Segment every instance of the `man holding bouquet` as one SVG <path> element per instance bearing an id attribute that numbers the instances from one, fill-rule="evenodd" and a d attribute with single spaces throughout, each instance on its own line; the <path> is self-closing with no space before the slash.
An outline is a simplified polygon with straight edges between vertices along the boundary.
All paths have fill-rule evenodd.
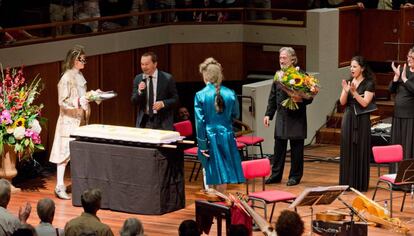
<path id="1" fill-rule="evenodd" d="M 303 88 L 302 84 L 307 82 L 305 78 L 299 78 L 295 75 L 291 80 L 292 88 L 284 85 L 281 80 L 287 78 L 286 72 L 294 68 L 298 75 L 307 75 L 296 68 L 297 60 L 296 54 L 293 48 L 289 47 L 282 47 L 279 51 L 279 60 L 281 71 L 276 72 L 275 83 L 273 83 L 268 100 L 268 104 L 264 119 L 264 124 L 267 128 L 277 110 L 274 139 L 275 137 L 274 154 L 272 161 L 272 175 L 266 180 L 266 184 L 276 183 L 280 183 L 282 179 L 287 149 L 287 143 L 290 139 L 291 155 L 291 167 L 289 175 L 289 179 L 286 185 L 291 186 L 299 184 L 303 175 L 304 141 L 307 135 L 307 129 L 306 106 L 314 101 L 312 96 L 304 96 L 293 88 L 296 79 L 300 85 Z M 295 106 L 289 106 L 286 101 L 291 104 Z M 280 81 L 276 79 L 279 75 Z"/>

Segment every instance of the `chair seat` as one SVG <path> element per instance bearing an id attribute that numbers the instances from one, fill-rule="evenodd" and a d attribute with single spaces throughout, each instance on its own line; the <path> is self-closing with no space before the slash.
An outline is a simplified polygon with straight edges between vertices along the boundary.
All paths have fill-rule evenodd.
<path id="1" fill-rule="evenodd" d="M 265 200 L 266 202 L 270 202 L 285 201 L 292 200 L 296 198 L 297 197 L 293 194 L 288 192 L 276 190 L 269 190 L 271 191 L 266 191 L 256 192 L 250 193 L 249 196 L 251 198 L 256 198 Z"/>
<path id="2" fill-rule="evenodd" d="M 237 147 L 238 149 L 242 149 L 246 147 L 246 144 L 245 144 L 241 142 L 236 142 Z"/>
<path id="3" fill-rule="evenodd" d="M 395 182 L 396 174 L 388 174 L 380 176 L 380 180 L 387 181 L 394 184 Z"/>
<path id="4" fill-rule="evenodd" d="M 237 142 L 239 142 L 243 143 L 247 145 L 254 145 L 260 143 L 264 141 L 264 138 L 256 136 L 241 136 L 236 138 Z"/>
<path id="5" fill-rule="evenodd" d="M 191 148 L 185 149 L 184 152 L 185 155 L 197 155 L 198 153 L 198 147 L 193 147 Z"/>

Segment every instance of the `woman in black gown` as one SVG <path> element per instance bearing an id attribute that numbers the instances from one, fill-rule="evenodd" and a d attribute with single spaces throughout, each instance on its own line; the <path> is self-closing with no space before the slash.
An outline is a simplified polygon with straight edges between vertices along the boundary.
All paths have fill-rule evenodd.
<path id="1" fill-rule="evenodd" d="M 360 106 L 364 108 L 368 106 L 373 100 L 374 96 L 375 86 L 372 72 L 369 69 L 364 59 L 360 55 L 352 58 L 350 67 L 351 75 L 351 79 L 342 81 L 342 91 L 340 97 L 340 101 L 341 105 L 346 105 L 342 121 L 341 131 L 340 164 L 340 174 L 339 183 L 342 185 L 348 185 L 360 191 L 367 191 L 369 183 L 369 164 L 371 152 L 371 136 L 370 127 L 371 129 L 370 114 L 368 113 L 356 115 L 354 110 L 354 106 Z"/>
<path id="2" fill-rule="evenodd" d="M 409 50 L 407 57 L 407 62 L 401 70 L 400 66 L 396 67 L 392 62 L 392 67 L 395 74 L 393 79 L 390 83 L 389 87 L 389 91 L 396 94 L 395 98 L 394 113 L 392 122 L 391 141 L 394 144 L 402 144 L 404 155 L 404 159 L 414 159 L 414 47 Z"/>

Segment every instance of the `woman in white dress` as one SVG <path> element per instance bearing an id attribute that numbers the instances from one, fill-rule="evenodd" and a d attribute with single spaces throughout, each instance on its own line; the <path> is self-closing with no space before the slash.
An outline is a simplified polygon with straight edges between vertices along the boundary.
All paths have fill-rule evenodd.
<path id="1" fill-rule="evenodd" d="M 86 81 L 80 70 L 82 70 L 86 62 L 85 53 L 82 46 L 76 46 L 67 52 L 66 58 L 62 67 L 63 74 L 58 84 L 58 102 L 60 109 L 60 111 L 56 127 L 53 145 L 49 161 L 57 164 L 57 181 L 55 191 L 56 196 L 62 199 L 70 199 L 70 196 L 66 192 L 66 188 L 64 184 L 64 175 L 66 166 L 70 159 L 69 143 L 72 139 L 69 136 L 71 132 L 78 127 L 88 123 L 90 112 L 89 102 L 85 96 L 87 90 Z"/>

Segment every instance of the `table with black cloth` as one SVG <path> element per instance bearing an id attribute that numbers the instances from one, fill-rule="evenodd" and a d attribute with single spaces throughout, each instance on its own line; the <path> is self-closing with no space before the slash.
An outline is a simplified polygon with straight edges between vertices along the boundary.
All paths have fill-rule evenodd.
<path id="1" fill-rule="evenodd" d="M 70 143 L 71 161 L 72 191 L 72 202 L 74 206 L 81 206 L 81 195 L 83 191 L 89 188 L 98 188 L 102 190 L 103 195 L 102 197 L 101 208 L 125 212 L 141 214 L 158 215 L 181 209 L 185 207 L 184 173 L 183 155 L 181 149 L 168 148 L 164 148 L 160 146 L 135 146 L 112 143 L 93 142 L 76 140 Z"/>

